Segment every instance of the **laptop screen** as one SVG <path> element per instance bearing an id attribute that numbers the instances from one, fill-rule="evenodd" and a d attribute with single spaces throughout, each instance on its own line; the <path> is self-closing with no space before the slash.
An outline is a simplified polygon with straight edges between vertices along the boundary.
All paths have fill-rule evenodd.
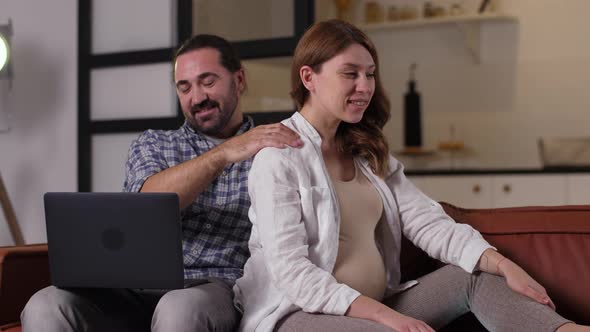
<path id="1" fill-rule="evenodd" d="M 50 270 L 52 284 L 59 287 L 120 288 L 172 289 L 182 288 L 184 280 L 182 250 L 182 237 L 178 196 L 174 193 L 118 193 L 45 193 L 44 198 Z"/>

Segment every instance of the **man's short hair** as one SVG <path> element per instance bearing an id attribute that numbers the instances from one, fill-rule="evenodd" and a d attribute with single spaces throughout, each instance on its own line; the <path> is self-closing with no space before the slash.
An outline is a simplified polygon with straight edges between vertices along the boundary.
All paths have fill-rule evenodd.
<path id="1" fill-rule="evenodd" d="M 178 57 L 183 54 L 195 50 L 206 48 L 212 48 L 217 50 L 220 54 L 221 65 L 231 72 L 234 73 L 243 68 L 242 67 L 241 61 L 237 53 L 232 46 L 230 42 L 223 38 L 215 35 L 205 34 L 199 34 L 188 39 L 179 46 L 174 55 L 173 62 L 174 69 Z"/>

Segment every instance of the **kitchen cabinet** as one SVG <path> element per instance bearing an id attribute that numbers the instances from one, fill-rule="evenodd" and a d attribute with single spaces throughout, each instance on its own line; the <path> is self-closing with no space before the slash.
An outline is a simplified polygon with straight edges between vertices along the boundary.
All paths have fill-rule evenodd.
<path id="1" fill-rule="evenodd" d="M 574 205 L 581 205 L 590 204 L 590 174 L 571 174 L 566 176 L 567 190 L 567 204 Z"/>
<path id="2" fill-rule="evenodd" d="M 410 180 L 427 195 L 437 201 L 444 201 L 464 208 L 490 208 L 539 205 L 549 206 L 571 204 L 571 202 L 583 202 L 583 196 L 590 197 L 590 178 L 590 174 L 581 179 L 573 178 L 568 180 L 568 176 L 564 174 L 555 174 L 547 175 L 531 174 L 519 175 L 477 175 L 471 176 L 455 175 L 409 176 Z M 579 183 L 573 186 L 569 183 Z M 586 204 L 590 203 L 589 198 Z"/>
<path id="3" fill-rule="evenodd" d="M 492 207 L 510 207 L 514 206 L 549 205 L 562 205 L 567 204 L 566 199 L 566 184 L 564 175 L 502 175 L 502 176 L 492 176 Z"/>
<path id="4" fill-rule="evenodd" d="M 421 177 L 410 178 L 416 185 L 420 189 L 428 196 L 437 201 L 444 201 L 461 207 L 478 208 L 486 208 L 492 206 L 492 190 L 491 177 L 487 176 L 419 176 Z"/>

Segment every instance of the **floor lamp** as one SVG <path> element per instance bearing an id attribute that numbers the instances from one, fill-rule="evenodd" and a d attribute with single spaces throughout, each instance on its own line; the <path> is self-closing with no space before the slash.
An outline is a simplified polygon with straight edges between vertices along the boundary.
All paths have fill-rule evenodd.
<path id="1" fill-rule="evenodd" d="M 24 245 L 24 240 L 13 209 L 6 190 L 1 174 L 0 175 L 0 204 L 4 212 L 5 217 L 14 242 L 17 245 Z"/>
<path id="2" fill-rule="evenodd" d="M 0 78 L 5 78 L 9 79 L 9 83 L 11 83 L 12 77 L 12 72 L 10 60 L 10 38 L 12 34 L 12 23 L 10 18 L 7 25 L 0 25 Z M 1 206 L 8 224 L 13 240 L 16 245 L 23 245 L 24 243 L 23 237 L 20 229 L 6 189 L 0 173 L 0 206 Z"/>

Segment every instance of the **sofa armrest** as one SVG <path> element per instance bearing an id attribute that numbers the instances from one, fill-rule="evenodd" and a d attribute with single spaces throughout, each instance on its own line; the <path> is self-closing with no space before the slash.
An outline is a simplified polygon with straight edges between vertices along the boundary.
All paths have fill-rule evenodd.
<path id="1" fill-rule="evenodd" d="M 590 206 L 523 207 L 486 209 L 462 209 L 446 203 L 441 203 L 446 212 L 457 222 L 469 224 L 480 232 L 487 241 L 498 249 L 498 251 L 518 264 L 546 288 L 557 307 L 557 311 L 565 317 L 581 324 L 590 324 L 590 254 Z"/>
<path id="2" fill-rule="evenodd" d="M 47 249 L 47 244 L 38 244 L 36 245 L 31 245 L 7 247 L 0 247 L 0 325 L 6 324 L 19 321 L 20 317 L 20 313 L 29 299 L 36 291 L 50 285 Z"/>

